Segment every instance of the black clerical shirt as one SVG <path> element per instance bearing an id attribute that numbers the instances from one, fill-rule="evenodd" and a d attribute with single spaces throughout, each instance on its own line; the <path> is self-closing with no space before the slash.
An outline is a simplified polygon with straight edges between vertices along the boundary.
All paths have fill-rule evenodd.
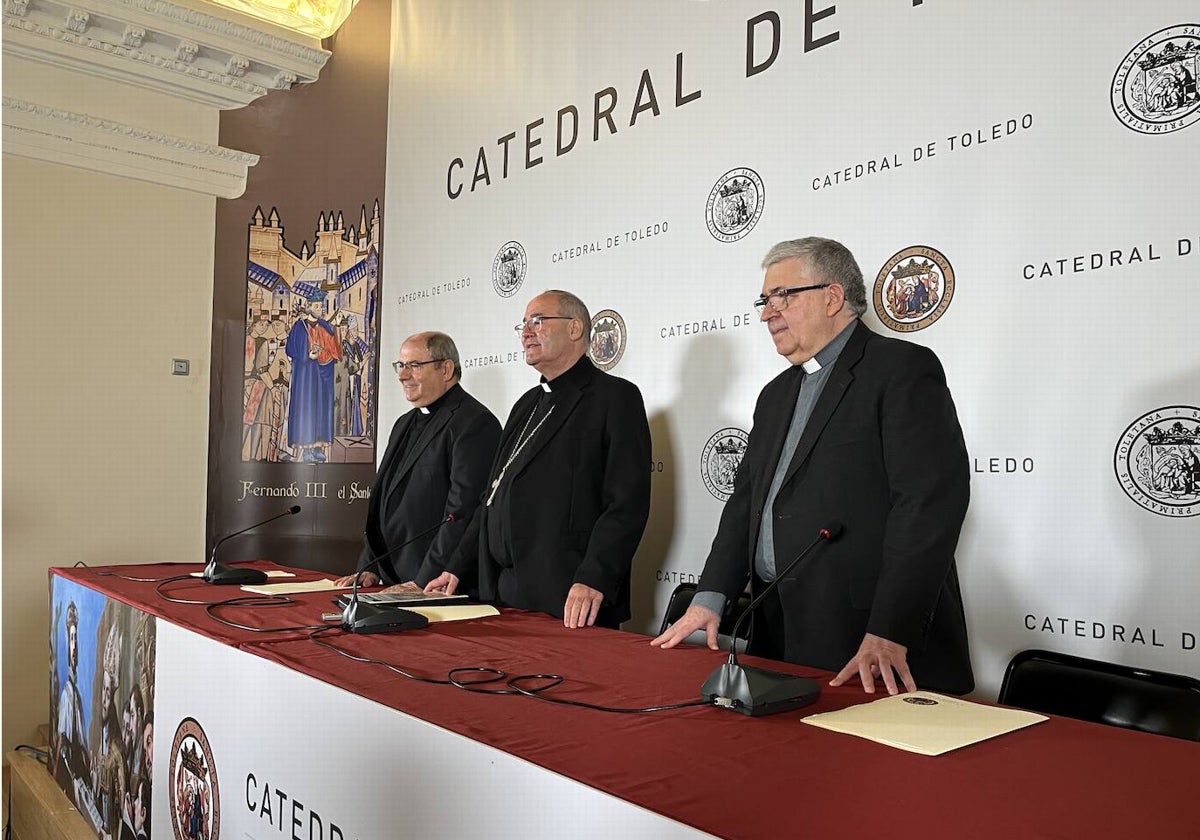
<path id="1" fill-rule="evenodd" d="M 403 481 L 392 484 L 391 475 L 405 460 L 433 416 L 446 402 L 448 397 L 457 390 L 461 390 L 461 385 L 456 383 L 436 400 L 427 406 L 414 409 L 412 418 L 393 452 L 387 454 L 376 476 L 372 494 L 385 493 L 387 497 L 380 499 L 379 511 L 386 510 L 386 500 L 396 493 L 402 494 L 406 492 L 410 474 Z M 395 547 L 388 545 L 379 523 L 367 521 L 368 540 L 378 557 Z M 386 583 L 399 583 L 394 566 L 395 557 L 383 563 L 378 571 Z M 360 572 L 365 562 L 360 558 Z"/>
<path id="2" fill-rule="evenodd" d="M 585 355 L 570 368 L 550 383 L 541 376 L 541 392 L 531 415 L 515 420 L 520 423 L 523 434 L 519 433 L 507 451 L 502 452 L 498 467 L 513 459 L 504 472 L 491 503 L 487 518 L 488 551 L 497 564 L 509 570 L 513 567 L 511 489 L 513 476 L 532 458 L 532 443 L 545 429 L 538 424 L 545 420 L 553 408 L 557 396 L 570 389 L 577 390 L 590 372 L 591 362 Z M 519 446 L 522 450 L 513 457 Z M 547 492 L 554 492 L 554 488 L 547 488 Z"/>

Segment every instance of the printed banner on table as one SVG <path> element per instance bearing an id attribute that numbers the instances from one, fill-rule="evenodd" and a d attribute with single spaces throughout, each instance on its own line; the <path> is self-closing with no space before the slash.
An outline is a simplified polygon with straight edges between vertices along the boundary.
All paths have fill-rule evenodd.
<path id="1" fill-rule="evenodd" d="M 71 801 L 101 837 L 151 837 L 151 816 L 156 668 L 156 621 L 154 617 L 78 584 L 52 574 L 50 590 L 51 625 L 50 644 L 50 772 Z"/>

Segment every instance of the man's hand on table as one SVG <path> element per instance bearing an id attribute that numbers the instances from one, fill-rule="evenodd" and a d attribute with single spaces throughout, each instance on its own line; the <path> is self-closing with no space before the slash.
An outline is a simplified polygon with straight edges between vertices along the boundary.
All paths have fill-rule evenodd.
<path id="1" fill-rule="evenodd" d="M 564 625 L 569 628 L 577 628 L 594 625 L 597 616 L 603 601 L 603 593 L 582 583 L 574 583 L 569 590 L 564 609 Z"/>
<path id="2" fill-rule="evenodd" d="M 901 692 L 894 675 L 899 674 L 905 691 L 916 691 L 917 687 L 906 662 L 907 647 L 867 632 L 856 655 L 830 682 L 830 686 L 840 686 L 858 676 L 865 692 L 869 694 L 875 693 L 875 681 L 881 678 L 891 696 Z"/>
<path id="3" fill-rule="evenodd" d="M 424 592 L 429 593 L 443 593 L 448 596 L 454 594 L 457 590 L 460 580 L 457 576 L 449 572 L 443 572 L 427 584 L 424 588 Z"/>
<path id="4" fill-rule="evenodd" d="M 664 632 L 649 643 L 653 646 L 669 649 L 688 638 L 694 631 L 705 629 L 707 646 L 714 650 L 719 649 L 717 639 L 720 616 L 708 608 L 693 604 L 689 606 L 686 612 Z"/>
<path id="5" fill-rule="evenodd" d="M 360 587 L 371 587 L 379 584 L 380 580 L 379 576 L 373 572 L 369 571 L 365 571 L 357 574 Z M 338 587 L 353 587 L 356 574 L 352 574 L 336 579 L 333 584 Z"/>

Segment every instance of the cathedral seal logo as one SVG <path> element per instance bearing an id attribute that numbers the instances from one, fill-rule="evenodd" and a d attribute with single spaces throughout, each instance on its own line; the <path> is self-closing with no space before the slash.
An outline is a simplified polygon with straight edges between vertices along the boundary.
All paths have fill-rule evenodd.
<path id="1" fill-rule="evenodd" d="M 1138 505 L 1156 514 L 1169 517 L 1188 517 L 1200 514 L 1200 406 L 1175 405 L 1156 409 L 1135 420 L 1123 433 L 1114 451 L 1114 467 L 1117 479 L 1125 493 Z"/>
<path id="2" fill-rule="evenodd" d="M 592 342 L 588 347 L 588 354 L 596 366 L 602 371 L 611 371 L 625 354 L 625 321 L 616 310 L 601 310 L 592 317 Z"/>
<path id="3" fill-rule="evenodd" d="M 926 697 L 905 697 L 904 702 L 914 705 L 923 705 L 925 706 L 938 705 L 938 701 L 932 698 Z"/>
<path id="4" fill-rule="evenodd" d="M 719 241 L 728 243 L 741 239 L 753 229 L 762 216 L 765 194 L 762 179 L 754 170 L 746 168 L 735 168 L 722 175 L 710 190 L 706 205 L 706 217 L 708 230 L 713 237 Z"/>
<path id="5" fill-rule="evenodd" d="M 493 263 L 492 272 L 492 279 L 495 290 L 501 297 L 510 297 L 516 293 L 525 279 L 527 266 L 527 255 L 522 245 L 515 241 L 509 241 L 504 244 L 497 253 Z"/>
<path id="6" fill-rule="evenodd" d="M 728 500 L 734 489 L 734 479 L 743 457 L 748 443 L 748 433 L 738 428 L 730 427 L 719 430 L 710 437 L 703 448 L 700 461 L 701 477 L 705 486 L 714 497 L 723 502 Z"/>
<path id="7" fill-rule="evenodd" d="M 939 250 L 925 246 L 912 246 L 897 252 L 883 266 L 878 273 L 874 284 L 873 299 L 875 312 L 884 325 L 896 332 L 913 332 L 930 326 L 943 316 L 949 307 L 955 289 L 955 273 L 949 261 Z"/>
<path id="8" fill-rule="evenodd" d="M 1200 97 L 1197 90 L 1197 80 L 1200 76 L 1200 23 L 1178 25 L 1162 29 L 1144 38 L 1133 47 L 1118 66 L 1111 83 L 1111 102 L 1114 113 L 1119 121 L 1132 130 L 1148 134 L 1162 134 L 1184 129 L 1200 121 Z"/>
<path id="9" fill-rule="evenodd" d="M 625 323 L 621 315 L 614 310 L 606 309 L 597 313 L 592 319 L 592 334 L 589 350 L 589 356 L 595 365 L 605 371 L 612 369 L 621 359 L 625 350 L 627 335 Z"/>
<path id="10" fill-rule="evenodd" d="M 176 840 L 220 840 L 220 804 L 217 773 L 208 739 L 203 729 L 195 719 L 189 717 L 182 721 L 176 731 L 172 744 L 169 763 L 169 799 L 173 833 Z"/>

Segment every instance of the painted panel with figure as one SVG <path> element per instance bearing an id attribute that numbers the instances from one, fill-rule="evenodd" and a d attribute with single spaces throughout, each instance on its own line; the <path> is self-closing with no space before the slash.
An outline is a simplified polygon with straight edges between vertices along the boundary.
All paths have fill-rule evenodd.
<path id="1" fill-rule="evenodd" d="M 154 617 L 86 588 L 53 575 L 51 579 L 50 708 L 50 773 L 99 836 L 117 838 L 151 837 L 151 820 L 156 632 Z"/>
<path id="2" fill-rule="evenodd" d="M 242 461 L 318 463 L 372 463 L 375 422 L 376 342 L 378 319 L 380 213 L 377 201 L 369 218 L 363 204 L 358 225 L 346 227 L 342 212 L 320 213 L 313 248 L 305 240 L 297 254 L 284 245 L 284 228 L 275 208 L 267 215 L 258 207 L 249 228 L 246 286 Z"/>

